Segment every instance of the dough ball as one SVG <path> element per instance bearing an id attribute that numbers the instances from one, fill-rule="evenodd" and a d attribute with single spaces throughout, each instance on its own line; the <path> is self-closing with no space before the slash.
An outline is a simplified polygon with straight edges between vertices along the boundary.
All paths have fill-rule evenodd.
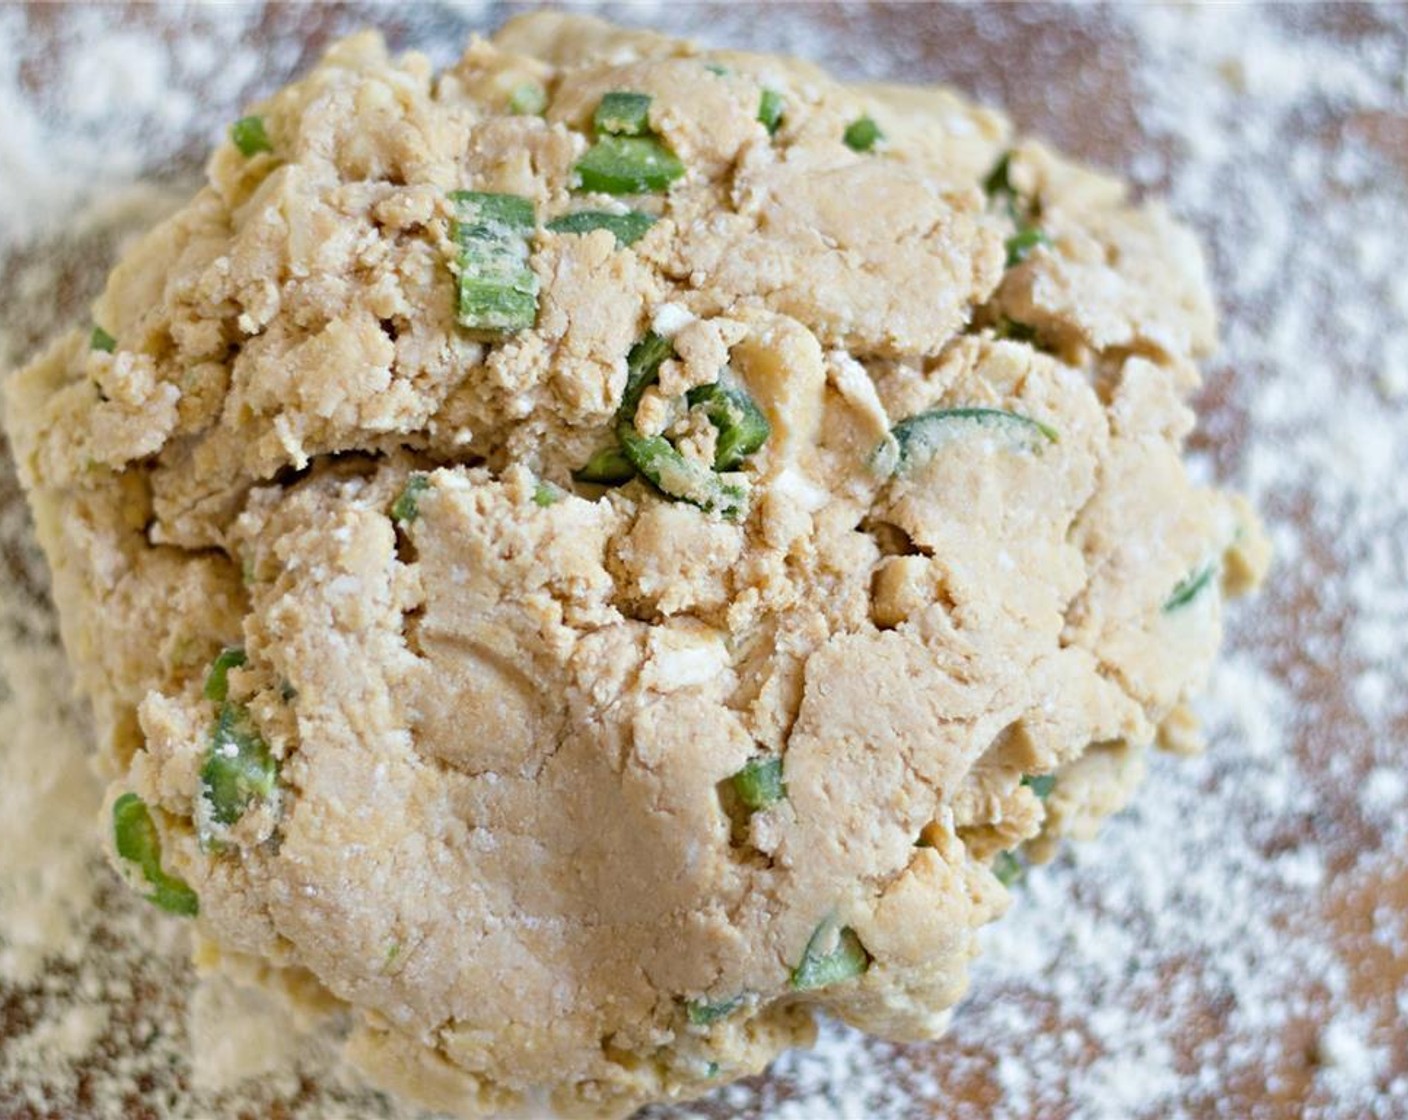
<path id="1" fill-rule="evenodd" d="M 546 13 L 517 20 L 438 75 L 420 55 L 392 58 L 373 33 L 338 43 L 307 77 L 252 108 L 210 159 L 207 186 L 120 262 L 85 325 L 8 381 L 7 424 L 50 561 L 67 650 L 96 714 L 114 862 L 139 892 L 194 921 L 215 956 L 260 960 L 269 983 L 315 983 L 356 1014 L 350 1053 L 379 1081 L 447 1112 L 621 1116 L 652 1100 L 698 1095 L 810 1040 L 817 1011 L 898 1040 L 934 1037 L 963 989 L 976 929 L 1002 912 L 1012 871 L 1123 804 L 1148 744 L 1196 745 L 1187 707 L 1217 650 L 1222 595 L 1254 585 L 1266 560 L 1254 518 L 1240 501 L 1191 482 L 1180 457 L 1199 360 L 1215 342 L 1212 309 L 1196 244 L 1160 208 L 1012 133 L 1005 120 L 942 91 L 840 85 L 809 67 Z"/>

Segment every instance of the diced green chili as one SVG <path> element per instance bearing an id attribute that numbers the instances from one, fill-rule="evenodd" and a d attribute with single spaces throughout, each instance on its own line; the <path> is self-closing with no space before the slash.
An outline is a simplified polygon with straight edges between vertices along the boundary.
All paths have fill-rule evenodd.
<path id="1" fill-rule="evenodd" d="M 399 524 L 409 524 L 419 517 L 419 498 L 430 489 L 430 478 L 424 474 L 412 474 L 407 480 L 402 491 L 393 504 L 390 511 L 393 521 Z"/>
<path id="2" fill-rule="evenodd" d="M 593 121 L 596 132 L 600 135 L 613 135 L 635 137 L 644 136 L 650 133 L 649 109 L 653 99 L 650 95 L 631 91 L 612 91 L 604 95 L 595 112 Z"/>
<path id="3" fill-rule="evenodd" d="M 450 195 L 457 211 L 452 233 L 458 246 L 458 323 L 470 329 L 498 334 L 511 333 L 534 326 L 537 316 L 539 281 L 529 265 L 530 243 L 536 225 L 532 200 L 517 195 L 458 190 Z"/>
<path id="4" fill-rule="evenodd" d="M 746 509 L 747 497 L 745 489 L 738 485 L 724 482 L 714 471 L 685 457 L 664 436 L 644 437 L 639 434 L 630 420 L 618 424 L 617 436 L 622 450 L 639 474 L 667 496 L 693 505 L 707 512 L 716 512 L 730 520 L 737 519 Z"/>
<path id="5" fill-rule="evenodd" d="M 707 1026 L 726 1018 L 742 1006 L 745 998 L 741 994 L 732 998 L 713 1003 L 705 1001 L 690 1001 L 686 1003 L 686 1013 L 689 1024 L 697 1026 Z"/>
<path id="6" fill-rule="evenodd" d="M 652 136 L 629 137 L 607 135 L 600 138 L 582 157 L 575 166 L 582 190 L 617 195 L 664 191 L 685 173 L 684 166 L 675 154 L 658 139 Z"/>
<path id="7" fill-rule="evenodd" d="M 1056 430 L 1041 422 L 1017 413 L 993 408 L 968 407 L 927 411 L 899 422 L 891 431 L 898 446 L 898 459 L 895 470 L 901 471 L 915 466 L 931 457 L 949 426 L 956 422 L 1001 428 L 1024 441 L 1031 450 L 1039 450 L 1044 443 L 1056 443 L 1059 439 Z"/>
<path id="8" fill-rule="evenodd" d="M 510 112 L 516 115 L 540 115 L 548 104 L 547 92 L 539 82 L 525 82 L 515 87 L 509 97 L 508 105 Z"/>
<path id="9" fill-rule="evenodd" d="M 746 508 L 746 492 L 743 487 L 725 482 L 712 470 L 685 457 L 663 436 L 644 437 L 636 430 L 634 419 L 644 391 L 657 380 L 659 365 L 674 351 L 671 342 L 651 332 L 634 346 L 627 359 L 628 380 L 617 416 L 616 433 L 620 449 L 637 472 L 667 496 L 692 504 L 708 512 L 717 512 L 729 519 L 737 518 Z"/>
<path id="10" fill-rule="evenodd" d="M 731 72 L 727 67 L 716 63 L 706 63 L 705 66 L 706 71 L 715 76 L 722 77 L 728 76 Z"/>
<path id="11" fill-rule="evenodd" d="M 211 820 L 226 826 L 236 823 L 254 801 L 267 799 L 275 791 L 278 774 L 278 764 L 244 706 L 226 701 L 221 707 L 211 733 L 211 742 L 200 775 L 202 797 L 209 807 Z"/>
<path id="12" fill-rule="evenodd" d="M 659 366 L 674 353 L 671 341 L 653 332 L 648 332 L 632 347 L 627 356 L 627 381 L 617 415 L 617 421 L 633 421 L 645 390 L 657 382 Z"/>
<path id="13" fill-rule="evenodd" d="M 117 343 L 115 338 L 101 327 L 95 325 L 90 336 L 90 349 L 103 352 L 110 353 L 115 351 Z"/>
<path id="14" fill-rule="evenodd" d="M 784 110 L 783 98 L 779 92 L 769 89 L 765 89 L 761 92 L 757 119 L 766 129 L 770 135 L 775 135 L 780 125 Z"/>
<path id="15" fill-rule="evenodd" d="M 535 488 L 532 499 L 535 505 L 541 508 L 547 508 L 557 503 L 564 496 L 561 489 L 549 482 L 539 481 Z"/>
<path id="16" fill-rule="evenodd" d="M 850 124 L 846 129 L 843 138 L 846 145 L 856 152 L 868 152 L 880 141 L 884 139 L 884 134 L 874 120 L 868 116 L 863 116 Z"/>
<path id="17" fill-rule="evenodd" d="M 687 395 L 687 403 L 692 407 L 699 407 L 718 431 L 714 464 L 717 471 L 731 471 L 737 469 L 746 458 L 760 449 L 771 433 L 769 422 L 749 394 L 737 387 L 727 387 L 717 382 L 692 388 Z"/>
<path id="18" fill-rule="evenodd" d="M 783 764 L 780 756 L 773 755 L 751 760 L 738 772 L 732 776 L 731 781 L 734 791 L 744 806 L 751 811 L 758 811 L 774 805 L 786 797 L 786 788 L 783 779 Z"/>
<path id="19" fill-rule="evenodd" d="M 793 989 L 801 991 L 820 989 L 859 976 L 869 968 L 870 958 L 854 931 L 847 927 L 837 930 L 832 922 L 828 920 L 820 925 L 809 940 L 801 961 L 793 971 L 790 982 Z M 834 937 L 834 947 L 827 949 Z"/>
<path id="20" fill-rule="evenodd" d="M 1015 195 L 1015 190 L 1010 179 L 1010 172 L 1011 150 L 1002 154 L 983 182 L 983 191 L 991 198 L 995 198 L 1000 195 Z"/>
<path id="21" fill-rule="evenodd" d="M 230 126 L 229 135 L 238 150 L 247 158 L 262 152 L 273 152 L 273 147 L 267 135 L 263 118 L 259 116 L 245 116 Z"/>
<path id="22" fill-rule="evenodd" d="M 635 468 L 618 445 L 602 448 L 591 456 L 587 463 L 572 472 L 573 479 L 579 482 L 607 486 L 622 485 L 635 477 Z"/>
<path id="23" fill-rule="evenodd" d="M 1051 246 L 1051 240 L 1039 227 L 1028 225 L 1022 227 L 1016 234 L 1006 240 L 1005 245 L 1007 254 L 1006 263 L 1009 268 L 1025 261 L 1036 247 L 1040 245 Z"/>
<path id="24" fill-rule="evenodd" d="M 458 243 L 465 244 L 497 241 L 511 235 L 531 234 L 535 224 L 533 201 L 525 197 L 509 194 L 463 190 L 452 192 L 450 196 L 456 207 L 454 235 Z"/>
<path id="25" fill-rule="evenodd" d="M 1022 199 L 1011 180 L 1011 163 L 1012 151 L 1007 151 L 1002 155 L 984 180 L 983 189 L 990 199 L 1001 203 L 1017 227 L 1017 232 L 1006 240 L 1006 266 L 1011 268 L 1025 261 L 1038 245 L 1052 245 L 1050 238 L 1036 223 L 1036 207 Z"/>
<path id="26" fill-rule="evenodd" d="M 244 648 L 232 646 L 223 649 L 215 659 L 205 681 L 203 693 L 206 699 L 222 704 L 228 697 L 228 674 L 231 669 L 243 667 L 246 663 L 246 654 Z"/>
<path id="27" fill-rule="evenodd" d="M 1022 862 L 1010 851 L 1002 851 L 995 857 L 992 867 L 993 875 L 1005 886 L 1010 887 L 1024 874 L 1025 868 Z"/>
<path id="28" fill-rule="evenodd" d="M 618 244 L 624 247 L 633 246 L 658 220 L 653 216 L 640 211 L 630 210 L 623 214 L 591 210 L 573 212 L 553 219 L 546 224 L 547 229 L 556 233 L 579 234 L 589 233 L 599 229 L 609 230 L 615 237 Z"/>
<path id="29" fill-rule="evenodd" d="M 1021 784 L 1030 789 L 1037 798 L 1044 800 L 1048 797 L 1055 787 L 1057 780 L 1055 775 L 1047 774 L 1027 775 L 1021 779 Z"/>
<path id="30" fill-rule="evenodd" d="M 147 901 L 172 914 L 194 918 L 199 912 L 198 897 L 185 881 L 164 871 L 161 865 L 160 836 L 146 804 L 134 793 L 127 793 L 120 796 L 113 804 L 114 847 L 119 857 L 136 865 L 154 892 L 146 896 Z"/>
<path id="31" fill-rule="evenodd" d="M 1217 571 L 1217 564 L 1210 563 L 1187 576 L 1177 584 L 1168 598 L 1162 605 L 1162 611 L 1166 613 L 1172 612 L 1188 604 L 1200 595 L 1213 581 Z"/>

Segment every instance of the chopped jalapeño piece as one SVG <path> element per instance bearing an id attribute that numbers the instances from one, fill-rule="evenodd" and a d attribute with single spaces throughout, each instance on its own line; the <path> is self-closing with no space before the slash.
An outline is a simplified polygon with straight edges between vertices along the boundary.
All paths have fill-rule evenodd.
<path id="1" fill-rule="evenodd" d="M 780 93 L 771 89 L 764 89 L 760 96 L 757 119 L 765 128 L 770 135 L 775 135 L 779 128 L 784 110 L 784 103 Z"/>
<path id="2" fill-rule="evenodd" d="M 419 498 L 430 489 L 430 480 L 426 474 L 412 474 L 407 480 L 401 493 L 391 507 L 391 518 L 398 524 L 409 524 L 419 517 Z"/>
<path id="3" fill-rule="evenodd" d="M 1000 429 L 1024 443 L 1031 450 L 1040 450 L 1044 444 L 1059 442 L 1059 436 L 1054 428 L 1024 415 L 1006 410 L 983 407 L 962 407 L 927 411 L 899 422 L 891 431 L 899 449 L 895 470 L 900 473 L 930 459 L 955 423 Z"/>
<path id="4" fill-rule="evenodd" d="M 594 128 L 599 135 L 612 135 L 636 137 L 650 134 L 649 109 L 653 99 L 650 95 L 631 91 L 612 91 L 604 95 L 595 112 L 593 120 Z"/>
<path id="5" fill-rule="evenodd" d="M 246 653 L 242 647 L 232 646 L 225 648 L 217 655 L 207 676 L 202 693 L 206 699 L 222 704 L 228 697 L 228 674 L 230 670 L 242 667 L 246 664 Z"/>
<path id="6" fill-rule="evenodd" d="M 229 135 L 236 148 L 246 157 L 251 157 L 262 152 L 273 152 L 273 147 L 267 134 L 263 117 L 251 115 L 241 118 L 229 127 Z"/>
<path id="7" fill-rule="evenodd" d="M 548 100 L 546 91 L 540 83 L 531 81 L 520 84 L 513 89 L 509 97 L 508 106 L 512 114 L 529 116 L 541 114 L 547 106 Z"/>
<path id="8" fill-rule="evenodd" d="M 537 314 L 539 283 L 529 264 L 535 218 L 532 200 L 518 195 L 472 191 L 456 191 L 451 194 L 456 213 L 452 233 L 457 246 L 458 322 L 468 329 L 501 335 L 533 327 Z"/>
<path id="9" fill-rule="evenodd" d="M 751 811 L 762 810 L 783 800 L 786 796 L 786 789 L 782 774 L 783 768 L 781 756 L 772 755 L 751 760 L 731 778 L 734 791 L 744 806 Z"/>
<path id="10" fill-rule="evenodd" d="M 1217 571 L 1217 563 L 1209 563 L 1187 576 L 1176 585 L 1172 592 L 1162 605 L 1162 612 L 1167 613 L 1175 611 L 1196 599 L 1213 581 Z"/>
<path id="11" fill-rule="evenodd" d="M 760 449 L 772 432 L 768 421 L 751 397 L 740 388 L 716 383 L 691 388 L 687 395 L 687 402 L 692 407 L 699 407 L 717 430 L 714 468 L 718 471 L 735 471 L 746 458 Z"/>
<path id="12" fill-rule="evenodd" d="M 162 867 L 160 837 L 147 805 L 134 792 L 120 795 L 113 805 L 114 848 L 120 858 L 137 866 L 146 882 L 154 890 L 145 899 L 169 913 L 193 918 L 199 911 L 198 897 L 183 879 L 165 872 Z"/>
<path id="13" fill-rule="evenodd" d="M 583 191 L 620 195 L 664 191 L 685 173 L 684 166 L 675 154 L 658 139 L 652 136 L 634 137 L 607 135 L 601 137 L 574 165 Z"/>
<path id="14" fill-rule="evenodd" d="M 554 233 L 585 234 L 600 229 L 605 229 L 611 232 L 620 246 L 629 247 L 641 238 L 656 222 L 656 217 L 634 209 L 620 214 L 606 211 L 586 210 L 562 215 L 547 222 L 545 227 Z"/>
<path id="15" fill-rule="evenodd" d="M 244 706 L 227 701 L 221 707 L 211 733 L 211 741 L 200 773 L 201 795 L 214 822 L 226 826 L 235 824 L 254 801 L 270 798 L 277 786 L 278 764 Z"/>
<path id="16" fill-rule="evenodd" d="M 874 120 L 868 116 L 863 116 L 847 126 L 843 138 L 846 146 L 857 152 L 867 152 L 873 149 L 876 143 L 884 139 L 884 134 Z"/>
<path id="17" fill-rule="evenodd" d="M 829 919 L 820 925 L 809 940 L 801 960 L 791 974 L 792 989 L 802 991 L 819 989 L 859 976 L 869 968 L 870 958 L 855 932 L 848 927 L 838 929 Z"/>
<path id="18" fill-rule="evenodd" d="M 688 1001 L 685 1006 L 687 1019 L 690 1024 L 696 1026 L 707 1026 L 726 1018 L 742 1006 L 744 998 L 741 994 L 734 997 L 716 1002 L 700 1001 Z"/>

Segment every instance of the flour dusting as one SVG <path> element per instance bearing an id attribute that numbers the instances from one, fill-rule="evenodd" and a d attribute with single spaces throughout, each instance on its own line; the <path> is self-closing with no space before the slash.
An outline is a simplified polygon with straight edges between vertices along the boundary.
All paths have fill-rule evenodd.
<path id="1" fill-rule="evenodd" d="M 1223 312 L 1224 349 L 1209 369 L 1195 451 L 1206 474 L 1245 489 L 1268 521 L 1279 559 L 1262 597 L 1232 617 L 1228 648 L 1202 707 L 1211 749 L 1193 760 L 1153 755 L 1141 794 L 1100 836 L 1027 875 L 1007 916 L 986 932 L 970 995 L 941 1043 L 898 1047 L 827 1024 L 814 1051 L 786 1055 L 767 1077 L 724 1088 L 703 1103 L 646 1110 L 656 1120 L 733 1116 L 804 1120 L 938 1116 L 959 1120 L 1305 1117 L 1344 1120 L 1408 1116 L 1408 484 L 1408 271 L 1400 264 L 1408 194 L 1408 28 L 1393 6 L 1077 7 L 802 6 L 654 5 L 607 7 L 611 18 L 678 30 L 717 43 L 807 55 L 843 76 L 943 80 L 1012 111 L 1019 125 L 1163 195 L 1209 246 Z M 118 886 L 96 852 L 98 784 L 45 597 L 45 579 L 7 458 L 0 456 L 0 1023 L 0 1115 L 199 1118 L 245 1112 L 312 1118 L 409 1116 L 340 1067 L 336 1018 L 292 1040 L 290 1009 L 192 970 L 187 932 Z M 158 8 L 0 7 L 0 369 L 20 364 L 57 328 L 81 318 L 124 240 L 171 210 L 195 187 L 204 151 L 246 100 L 285 83 L 329 37 L 369 22 L 445 64 L 471 30 L 495 27 L 510 11 L 502 4 L 383 5 Z"/>

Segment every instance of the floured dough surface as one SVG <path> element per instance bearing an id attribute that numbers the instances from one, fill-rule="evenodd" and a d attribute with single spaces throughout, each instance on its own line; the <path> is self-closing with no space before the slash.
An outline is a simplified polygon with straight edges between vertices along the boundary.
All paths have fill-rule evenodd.
<path id="1" fill-rule="evenodd" d="M 1266 549 L 1242 502 L 1190 482 L 1179 455 L 1214 320 L 1196 244 L 1167 216 L 942 91 L 842 86 L 794 60 L 721 52 L 567 16 L 518 20 L 438 76 L 420 56 L 392 59 L 370 34 L 340 43 L 308 77 L 258 106 L 270 151 L 216 150 L 205 190 L 122 261 L 92 313 L 114 350 L 76 330 L 8 382 L 7 423 L 50 561 L 69 655 L 94 708 L 113 801 L 134 793 L 151 809 L 165 871 L 195 892 L 206 960 L 259 961 L 267 982 L 319 987 L 359 1011 L 351 1054 L 382 1083 L 457 1114 L 622 1115 L 648 1100 L 700 1094 L 809 1039 L 816 1009 L 899 1040 L 935 1036 L 963 990 L 975 930 L 1006 904 L 998 874 L 1094 827 L 1137 783 L 1144 747 L 1196 748 L 1187 702 L 1204 682 L 1219 640 L 1221 600 L 1259 579 Z M 516 194 L 533 204 L 534 326 L 491 338 L 457 322 L 454 190 Z M 767 419 L 767 440 L 723 479 L 742 496 L 733 517 L 680 500 L 641 477 L 605 488 L 573 476 L 627 424 L 709 473 L 719 433 L 686 404 L 690 391 L 719 382 L 746 394 Z M 597 106 L 614 90 L 649 95 L 649 129 L 686 168 L 670 189 L 617 200 L 576 189 Z M 212 814 L 208 775 L 223 723 L 262 743 L 269 783 L 228 821 Z M 657 219 L 637 242 L 546 229 L 552 218 L 626 204 Z M 631 349 L 652 330 L 671 343 L 657 380 L 622 421 Z M 759 759 L 780 765 L 780 795 L 750 812 L 733 779 Z M 223 700 L 208 687 L 217 654 L 242 648 Z M 1046 238 L 1018 261 L 1007 243 L 1033 220 Z M 862 117 L 884 134 L 868 151 L 844 142 Z M 784 105 L 775 135 L 757 119 L 765 90 Z M 520 111 L 525 87 L 546 96 L 542 113 Z M 1007 188 L 994 191 L 989 174 L 1007 154 Z"/>

